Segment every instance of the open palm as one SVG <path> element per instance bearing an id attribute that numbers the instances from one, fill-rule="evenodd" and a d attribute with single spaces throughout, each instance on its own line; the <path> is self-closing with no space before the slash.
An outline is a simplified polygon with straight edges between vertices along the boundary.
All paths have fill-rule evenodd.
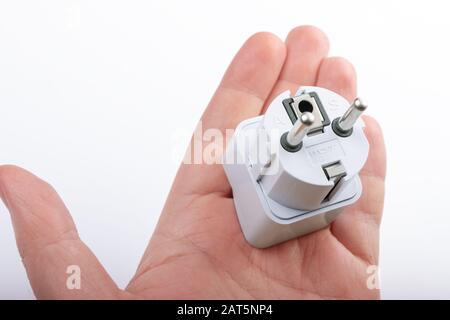
<path id="1" fill-rule="evenodd" d="M 80 239 L 67 209 L 52 187 L 25 170 L 12 166 L 0 166 L 0 194 L 11 214 L 19 249 L 33 289 L 38 298 L 225 298 L 285 298 L 290 299 L 313 298 L 378 298 L 380 293 L 367 287 L 367 268 L 378 263 L 378 237 L 384 197 L 385 153 L 381 132 L 375 120 L 365 116 L 366 134 L 370 144 L 369 159 L 360 174 L 363 185 L 363 195 L 356 204 L 346 209 L 330 227 L 306 236 L 266 249 L 255 249 L 244 240 L 235 212 L 231 189 L 220 164 L 181 165 L 158 224 L 136 273 L 125 290 L 119 289 L 92 253 Z M 223 131 L 234 127 L 243 120 L 261 114 L 275 96 L 286 89 L 295 92 L 299 85 L 316 85 L 335 91 L 350 100 L 356 96 L 356 75 L 350 63 L 343 59 L 327 57 L 329 44 L 324 34 L 314 27 L 298 27 L 291 31 L 285 43 L 270 33 L 259 33 L 251 37 L 237 53 L 202 118 L 202 128 L 217 128 Z M 70 265 L 78 265 L 82 271 L 81 290 L 68 290 L 66 286 L 66 268 Z"/>

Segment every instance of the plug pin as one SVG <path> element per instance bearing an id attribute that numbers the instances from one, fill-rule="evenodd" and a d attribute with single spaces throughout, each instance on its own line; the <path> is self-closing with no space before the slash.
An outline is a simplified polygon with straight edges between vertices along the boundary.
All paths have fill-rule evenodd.
<path id="1" fill-rule="evenodd" d="M 281 144 L 287 151 L 291 152 L 295 152 L 301 149 L 302 145 L 302 141 L 308 132 L 315 121 L 314 115 L 310 112 L 305 112 L 300 115 L 298 120 L 294 124 L 294 125 L 289 132 L 285 132 L 281 138 Z"/>
<path id="2" fill-rule="evenodd" d="M 289 132 L 287 136 L 287 142 L 292 146 L 296 146 L 300 144 L 305 136 L 308 132 L 310 127 L 314 122 L 315 118 L 313 114 L 309 112 L 303 112 L 292 128 Z"/>
<path id="3" fill-rule="evenodd" d="M 351 105 L 346 111 L 343 116 L 334 120 L 332 126 L 334 132 L 340 136 L 345 137 L 351 135 L 353 127 L 357 120 L 361 115 L 367 108 L 367 104 L 364 103 L 360 98 L 356 98 Z"/>

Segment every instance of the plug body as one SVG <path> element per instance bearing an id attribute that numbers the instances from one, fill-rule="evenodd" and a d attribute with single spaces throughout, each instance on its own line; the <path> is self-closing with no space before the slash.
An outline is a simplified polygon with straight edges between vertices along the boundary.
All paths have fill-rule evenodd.
<path id="1" fill-rule="evenodd" d="M 227 148 L 224 158 L 224 168 L 232 188 L 235 207 L 244 236 L 251 245 L 260 248 L 265 248 L 314 231 L 327 227 L 345 207 L 357 201 L 362 192 L 362 185 L 358 175 L 368 156 L 369 145 L 363 131 L 364 125 L 363 120 L 358 117 L 352 117 L 359 109 L 353 112 L 351 104 L 343 97 L 329 90 L 318 87 L 300 87 L 294 97 L 288 90 L 274 99 L 264 115 L 246 120 L 239 124 Z M 345 119 L 345 124 L 341 119 L 344 114 L 348 114 Z M 301 124 L 302 119 L 307 119 L 308 123 Z"/>

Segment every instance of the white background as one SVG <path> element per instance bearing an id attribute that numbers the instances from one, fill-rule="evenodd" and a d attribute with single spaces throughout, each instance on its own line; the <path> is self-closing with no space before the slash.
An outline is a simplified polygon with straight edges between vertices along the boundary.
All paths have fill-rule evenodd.
<path id="1" fill-rule="evenodd" d="M 344 56 L 351 60 L 358 70 L 360 94 L 370 101 L 370 112 L 382 123 L 388 148 L 388 173 L 386 203 L 381 235 L 381 272 L 382 294 L 383 298 L 450 298 L 450 205 L 448 201 L 449 162 L 448 124 L 450 95 L 449 9 L 445 1 L 249 1 L 66 1 L 0 1 L 0 163 L 12 163 L 25 167 L 48 181 L 57 189 L 71 211 L 81 235 L 120 286 L 124 287 L 133 274 L 158 218 L 181 157 L 169 144 L 185 149 L 190 133 L 218 83 L 227 65 L 244 40 L 253 33 L 262 30 L 271 31 L 283 38 L 293 26 L 312 23 L 323 29 L 332 41 L 331 54 Z M 0 298 L 34 298 L 16 247 L 6 207 L 0 205 Z M 176 130 L 178 139 L 167 133 Z"/>

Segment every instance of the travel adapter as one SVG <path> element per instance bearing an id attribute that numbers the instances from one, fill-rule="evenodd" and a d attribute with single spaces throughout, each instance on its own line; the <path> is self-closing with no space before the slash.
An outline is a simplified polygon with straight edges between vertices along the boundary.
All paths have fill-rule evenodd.
<path id="1" fill-rule="evenodd" d="M 364 133 L 364 124 L 360 116 L 367 106 L 358 97 L 350 104 L 345 98 L 325 88 L 305 86 L 300 88 L 292 98 L 289 91 L 283 92 L 273 100 L 264 115 L 245 120 L 238 125 L 224 155 L 224 168 L 232 188 L 235 207 L 241 228 L 247 241 L 255 247 L 264 248 L 325 228 L 348 206 L 357 201 L 362 192 L 362 185 L 358 174 L 368 157 L 369 145 Z"/>

